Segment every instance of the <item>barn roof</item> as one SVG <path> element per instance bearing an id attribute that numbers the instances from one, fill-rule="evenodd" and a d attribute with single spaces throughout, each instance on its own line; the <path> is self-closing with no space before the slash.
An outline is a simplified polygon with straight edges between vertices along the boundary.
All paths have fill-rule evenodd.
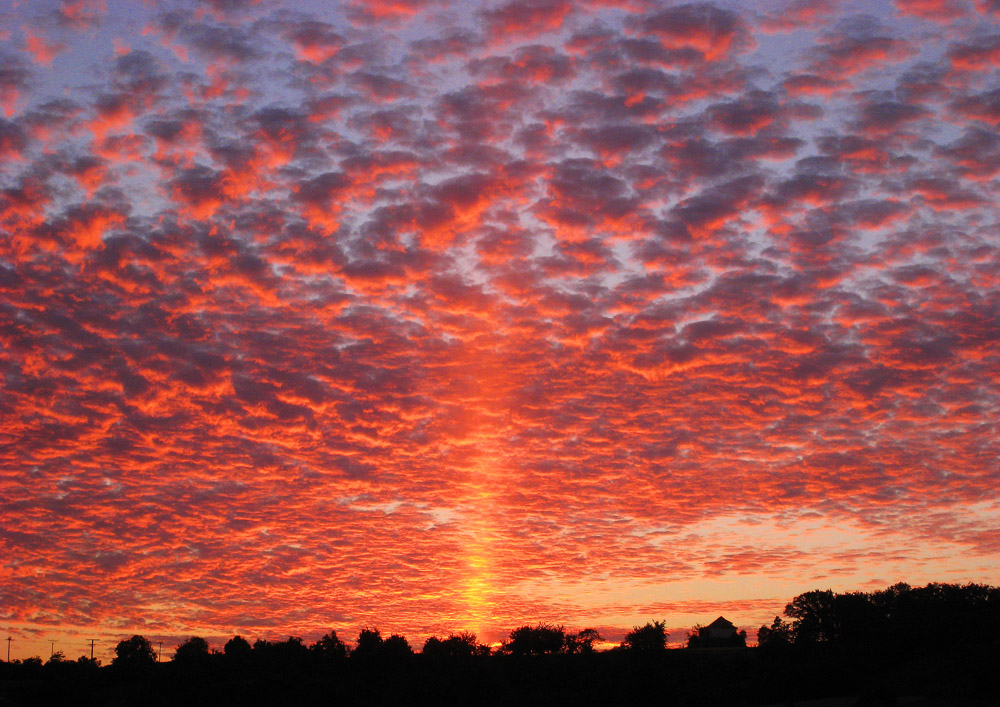
<path id="1" fill-rule="evenodd" d="M 720 616 L 708 626 L 708 628 L 717 629 L 736 629 L 735 625 L 730 622 L 726 619 L 724 617 Z"/>

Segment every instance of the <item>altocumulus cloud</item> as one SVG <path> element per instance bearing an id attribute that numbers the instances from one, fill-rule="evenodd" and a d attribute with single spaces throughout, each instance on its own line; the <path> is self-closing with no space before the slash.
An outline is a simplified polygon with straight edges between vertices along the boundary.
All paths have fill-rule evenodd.
<path id="1" fill-rule="evenodd" d="M 726 610 L 751 627 L 771 618 L 790 596 L 817 585 L 851 588 L 893 581 L 996 581 L 998 496 L 1000 277 L 997 216 L 1000 20 L 993 2 L 886 2 L 853 16 L 836 3 L 797 0 L 766 14 L 731 3 L 578 2 L 478 3 L 125 2 L 113 14 L 104 2 L 0 3 L 0 320 L 3 619 L 19 637 L 51 632 L 313 636 L 368 624 L 419 637 L 472 628 L 493 639 L 520 621 L 551 620 L 615 632 L 661 613 L 681 627 Z"/>

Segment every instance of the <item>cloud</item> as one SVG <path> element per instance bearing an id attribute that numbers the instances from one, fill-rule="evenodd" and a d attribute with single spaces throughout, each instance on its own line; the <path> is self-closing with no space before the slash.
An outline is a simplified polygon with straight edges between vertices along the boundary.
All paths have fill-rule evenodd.
<path id="1" fill-rule="evenodd" d="M 879 17 L 847 15 L 837 3 L 794 2 L 767 14 L 722 5 L 626 2 L 390 3 L 284 10 L 262 2 L 127 3 L 124 15 L 93 2 L 61 4 L 42 17 L 16 7 L 8 24 L 29 27 L 52 66 L 34 60 L 21 32 L 0 38 L 0 376 L 2 514 L 6 621 L 19 636 L 57 626 L 123 632 L 317 636 L 376 624 L 419 641 L 425 633 L 494 632 L 539 619 L 625 629 L 663 610 L 695 623 L 704 610 L 757 626 L 814 583 L 850 590 L 871 581 L 987 581 L 997 551 L 981 528 L 995 526 L 997 290 L 994 182 L 1000 171 L 996 90 L 987 72 L 996 49 L 988 3 L 900 3 Z"/>
<path id="2" fill-rule="evenodd" d="M 913 15 L 925 19 L 940 22 L 949 22 L 968 15 L 969 9 L 968 4 L 960 0 L 895 0 L 894 4 L 898 13 L 906 15 Z"/>
<path id="3" fill-rule="evenodd" d="M 78 30 L 86 30 L 100 25 L 107 14 L 106 0 L 61 0 L 56 13 L 60 22 Z"/>
<path id="4" fill-rule="evenodd" d="M 717 61 L 735 52 L 747 51 L 752 45 L 752 39 L 744 20 L 737 14 L 708 3 L 681 5 L 645 15 L 629 19 L 628 25 L 634 32 L 658 39 L 665 49 L 674 50 L 692 49 L 701 53 L 706 61 Z"/>
<path id="5" fill-rule="evenodd" d="M 6 158 L 15 159 L 19 157 L 22 151 L 26 148 L 29 143 L 29 136 L 20 124 L 6 120 L 0 119 L 0 154 Z"/>
<path id="6" fill-rule="evenodd" d="M 285 38 L 293 43 L 298 59 L 320 64 L 336 56 L 344 44 L 345 38 L 336 31 L 336 27 L 328 23 L 305 20 L 288 27 L 284 33 Z"/>
<path id="7" fill-rule="evenodd" d="M 494 41 L 502 41 L 509 36 L 520 36 L 531 37 L 535 35 L 560 29 L 573 6 L 565 0 L 530 0 L 526 2 L 511 2 L 480 12 L 483 20 Z"/>
<path id="8" fill-rule="evenodd" d="M 4 52 L 0 57 L 0 107 L 8 117 L 14 114 L 19 98 L 29 88 L 31 73 L 25 61 L 19 56 Z"/>
<path id="9" fill-rule="evenodd" d="M 810 53 L 811 58 L 810 67 L 816 74 L 832 80 L 847 78 L 870 69 L 910 58 L 916 51 L 912 43 L 904 38 L 896 37 L 884 31 L 877 20 L 869 16 L 854 16 L 841 21 L 836 31 L 828 34 L 825 41 Z"/>
<path id="10" fill-rule="evenodd" d="M 25 50 L 32 55 L 36 63 L 46 66 L 51 65 L 53 59 L 66 47 L 60 43 L 47 41 L 45 37 L 39 34 L 34 34 L 29 28 L 24 28 L 25 38 Z"/>
<path id="11" fill-rule="evenodd" d="M 768 33 L 775 32 L 790 32 L 802 29 L 819 27 L 832 19 L 835 15 L 837 8 L 836 4 L 830 0 L 795 0 L 787 3 L 777 11 L 765 16 L 760 23 L 761 30 Z"/>

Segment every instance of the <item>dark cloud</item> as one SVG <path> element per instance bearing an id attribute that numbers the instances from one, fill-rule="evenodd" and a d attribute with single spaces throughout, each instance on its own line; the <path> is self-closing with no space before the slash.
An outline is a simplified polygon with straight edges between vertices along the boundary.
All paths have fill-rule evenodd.
<path id="1" fill-rule="evenodd" d="M 442 34 L 435 36 L 413 40 L 408 44 L 415 60 L 430 62 L 442 62 L 454 58 L 466 57 L 481 44 L 479 36 L 467 29 L 461 28 L 450 28 Z"/>
<path id="2" fill-rule="evenodd" d="M 226 24 L 215 24 L 205 21 L 197 22 L 191 14 L 176 10 L 163 14 L 159 19 L 159 29 L 169 37 L 177 37 L 184 47 L 189 47 L 200 55 L 210 60 L 225 60 L 241 63 L 249 62 L 263 58 L 265 54 L 260 41 L 255 38 L 251 31 L 238 26 Z M 234 0 L 233 5 L 246 5 Z M 223 6 L 223 10 L 230 9 Z"/>
<path id="3" fill-rule="evenodd" d="M 897 131 L 904 125 L 920 119 L 928 115 L 929 111 L 923 106 L 889 100 L 876 100 L 865 102 L 860 112 L 859 121 L 859 128 L 863 131 L 878 133 Z"/>
<path id="4" fill-rule="evenodd" d="M 952 109 L 959 115 L 966 118 L 993 124 L 1000 123 L 1000 89 L 994 89 L 957 98 L 951 102 Z"/>
<path id="5" fill-rule="evenodd" d="M 21 125 L 4 119 L 0 119 L 0 155 L 7 159 L 19 157 L 21 152 L 26 148 L 29 143 L 30 139 L 27 133 Z"/>
<path id="6" fill-rule="evenodd" d="M 768 126 L 780 118 L 781 109 L 776 98 L 769 93 L 757 91 L 744 96 L 737 100 L 713 105 L 707 109 L 708 124 L 720 131 L 737 135 L 751 135 Z"/>
<path id="7" fill-rule="evenodd" d="M 764 184 L 763 178 L 757 175 L 747 175 L 723 184 L 705 189 L 696 195 L 680 201 L 670 212 L 692 232 L 704 237 L 711 235 L 713 231 L 740 214 L 757 195 Z"/>
<path id="8" fill-rule="evenodd" d="M 12 112 L 16 105 L 18 98 L 29 89 L 32 74 L 27 64 L 20 56 L 4 51 L 0 51 L 0 107 L 8 114 Z"/>
<path id="9" fill-rule="evenodd" d="M 387 75 L 368 72 L 357 72 L 351 76 L 350 80 L 353 86 L 365 93 L 369 99 L 377 101 L 392 101 L 411 96 L 413 92 L 410 86 L 405 82 Z"/>
<path id="10" fill-rule="evenodd" d="M 1000 138 L 995 131 L 976 126 L 969 126 L 961 137 L 952 143 L 937 147 L 938 154 L 944 157 L 967 176 L 974 179 L 988 179 L 1000 173 Z"/>
<path id="11" fill-rule="evenodd" d="M 810 66 L 815 74 L 833 80 L 849 77 L 857 73 L 907 59 L 915 54 L 916 48 L 906 39 L 889 34 L 877 19 L 868 15 L 856 15 L 844 19 L 837 25 L 836 30 L 828 35 L 825 41 L 814 50 L 810 50 Z"/>

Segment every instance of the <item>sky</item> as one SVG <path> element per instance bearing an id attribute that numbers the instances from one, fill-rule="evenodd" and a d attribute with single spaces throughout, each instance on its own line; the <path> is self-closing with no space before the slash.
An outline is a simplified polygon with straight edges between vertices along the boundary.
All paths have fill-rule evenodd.
<path id="1" fill-rule="evenodd" d="M 332 628 L 349 641 L 365 626 L 405 635 L 418 648 L 427 636 L 468 630 L 493 643 L 525 622 L 598 628 L 610 643 L 648 620 L 665 620 L 674 642 L 721 614 L 752 633 L 804 590 L 874 590 L 898 582 L 1000 582 L 1000 227 L 996 199 L 1000 165 L 1000 4 L 997 0 L 771 1 L 684 4 L 649 0 L 291 2 L 243 0 L 0 2 L 0 631 L 13 638 L 11 656 L 94 653 L 106 661 L 117 641 L 138 632 L 171 649 L 187 636 L 314 640 Z"/>

